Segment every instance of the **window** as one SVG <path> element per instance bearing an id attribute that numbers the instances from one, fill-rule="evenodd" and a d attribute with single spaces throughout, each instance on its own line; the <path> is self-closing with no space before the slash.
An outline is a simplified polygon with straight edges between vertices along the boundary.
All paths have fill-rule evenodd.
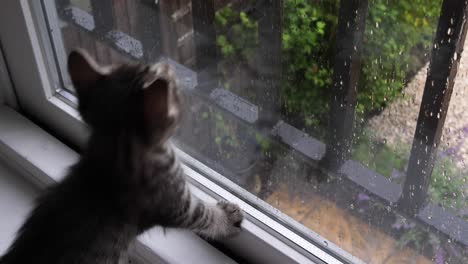
<path id="1" fill-rule="evenodd" d="M 6 50 L 23 49 L 25 61 L 30 56 L 48 66 L 26 77 L 13 76 L 14 82 L 23 87 L 35 80 L 40 80 L 47 91 L 17 89 L 21 104 L 28 111 L 51 126 L 78 145 L 84 140 L 85 128 L 74 110 L 76 103 L 66 71 L 66 55 L 75 47 L 84 48 L 102 64 L 134 61 L 153 62 L 166 59 L 175 69 L 186 98 L 187 117 L 174 140 L 188 165 L 314 244 L 324 248 L 343 262 L 360 260 L 371 263 L 435 262 L 464 263 L 468 257 L 468 207 L 467 128 L 465 73 L 464 63 L 468 56 L 462 53 L 466 30 L 465 19 L 467 4 L 452 0 L 401 0 L 391 2 L 380 0 L 321 1 L 313 0 L 227 1 L 197 0 L 170 1 L 90 0 L 44 0 L 30 2 L 35 11 L 25 18 L 44 22 L 36 25 L 41 44 L 30 48 L 7 43 Z M 33 75 L 45 70 L 46 79 Z M 217 172 L 208 174 L 204 167 Z"/>

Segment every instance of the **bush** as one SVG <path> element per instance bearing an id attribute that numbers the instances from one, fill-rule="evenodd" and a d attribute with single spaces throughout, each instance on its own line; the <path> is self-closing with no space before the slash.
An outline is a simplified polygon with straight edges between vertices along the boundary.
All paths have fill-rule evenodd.
<path id="1" fill-rule="evenodd" d="M 402 90 L 407 76 L 422 65 L 419 61 L 424 55 L 430 48 L 442 0 L 370 0 L 363 45 L 362 60 L 362 69 L 358 87 L 357 113 L 367 116 L 374 113 L 402 94 Z M 282 105 L 283 113 L 294 117 L 301 116 L 304 127 L 317 127 L 325 124 L 331 96 L 331 87 L 335 40 L 335 35 L 338 18 L 339 0 L 320 1 L 316 0 L 284 0 L 284 8 L 283 33 L 282 37 L 283 53 Z M 258 44 L 257 33 L 257 25 L 244 12 L 235 12 L 231 6 L 227 6 L 216 13 L 216 24 L 219 32 L 217 43 L 224 58 L 234 64 L 239 63 L 250 64 L 255 58 L 255 50 Z M 226 70 L 223 75 L 229 75 Z"/>
<path id="2" fill-rule="evenodd" d="M 370 131 L 365 131 L 357 139 L 353 146 L 352 155 L 352 159 L 357 160 L 367 167 L 396 183 L 402 183 L 406 173 L 410 150 L 410 146 L 401 143 L 391 147 L 382 142 L 376 142 Z M 452 159 L 452 157 L 446 155 L 441 152 L 437 158 L 431 176 L 428 192 L 430 200 L 446 208 L 449 208 L 457 212 L 461 209 L 468 207 L 468 199 L 466 196 L 468 192 L 465 187 L 465 183 L 468 179 L 468 171 L 459 168 Z M 461 216 L 466 218 L 468 216 Z"/>
<path id="3" fill-rule="evenodd" d="M 408 73 L 416 71 L 415 67 L 421 67 L 414 55 L 414 51 L 423 53 L 418 56 L 424 56 L 425 52 L 429 52 L 436 27 L 441 5 L 441 0 L 389 0 L 374 0 L 370 2 L 363 47 L 363 66 L 359 86 L 357 111 L 365 114 L 380 110 L 400 95 L 405 84 Z"/>

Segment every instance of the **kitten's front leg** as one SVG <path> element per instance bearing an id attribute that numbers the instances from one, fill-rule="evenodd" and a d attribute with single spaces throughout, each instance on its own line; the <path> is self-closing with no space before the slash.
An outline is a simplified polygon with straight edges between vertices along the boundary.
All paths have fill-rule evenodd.
<path id="1" fill-rule="evenodd" d="M 184 203 L 189 206 L 186 206 L 187 210 L 180 216 L 180 227 L 186 228 L 190 229 L 204 237 L 217 240 L 234 236 L 240 233 L 241 229 L 241 223 L 243 219 L 243 214 L 238 205 L 228 202 L 219 202 L 215 205 L 206 204 L 192 195 L 188 194 L 185 199 Z M 187 188 L 186 192 L 189 192 Z"/>

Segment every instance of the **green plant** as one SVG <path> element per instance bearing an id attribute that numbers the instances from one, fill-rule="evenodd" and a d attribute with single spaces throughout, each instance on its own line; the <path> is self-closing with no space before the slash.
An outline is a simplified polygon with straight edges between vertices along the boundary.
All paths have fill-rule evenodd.
<path id="1" fill-rule="evenodd" d="M 292 1 L 284 1 L 284 15 L 282 40 L 283 50 L 283 72 L 282 89 L 283 102 L 286 112 L 294 115 L 301 114 L 306 126 L 318 126 L 325 116 L 328 109 L 332 71 L 333 38 L 337 22 L 338 1 L 328 1 L 328 3 L 304 0 Z"/>
<path id="2" fill-rule="evenodd" d="M 224 59 L 229 63 L 235 63 L 249 61 L 253 59 L 253 53 L 255 52 L 258 41 L 257 27 L 257 23 L 248 18 L 245 12 L 235 12 L 233 9 L 231 3 L 216 12 L 215 17 L 215 24 L 218 30 L 218 34 L 216 39 L 216 43 L 219 48 Z"/>
<path id="3" fill-rule="evenodd" d="M 382 142 L 376 141 L 370 131 L 364 131 L 353 144 L 352 159 L 356 160 L 385 177 L 397 182 L 401 183 L 406 173 L 406 167 L 409 157 L 410 149 L 403 144 L 397 144 L 393 147 Z M 436 160 L 431 176 L 428 192 L 428 196 L 433 202 L 437 203 L 446 208 L 451 208 L 456 211 L 460 209 L 468 207 L 468 200 L 465 185 L 468 180 L 468 172 L 458 167 L 449 156 L 441 155 Z"/>
<path id="4" fill-rule="evenodd" d="M 352 154 L 352 159 L 359 161 L 366 166 L 371 169 L 388 178 L 392 178 L 392 172 L 403 172 L 407 163 L 409 149 L 405 148 L 403 144 L 399 144 L 400 147 L 392 148 L 384 142 L 379 142 L 374 139 L 370 131 L 365 130 L 356 139 L 353 145 Z"/>
<path id="5" fill-rule="evenodd" d="M 406 246 L 411 243 L 413 243 L 415 247 L 418 252 L 421 252 L 423 245 L 426 241 L 428 238 L 428 234 L 423 229 L 418 226 L 415 226 L 407 231 L 401 235 L 397 242 L 397 245 L 400 249 Z"/>
<path id="6" fill-rule="evenodd" d="M 405 84 L 408 73 L 416 71 L 415 67 L 419 67 L 414 55 L 415 47 L 417 52 L 428 52 L 432 42 L 432 36 L 435 30 L 441 4 L 441 0 L 389 0 L 374 0 L 369 2 L 369 9 L 364 37 L 362 57 L 363 65 L 358 87 L 358 97 L 357 112 L 365 114 L 372 113 L 381 109 L 400 95 Z"/>
<path id="7" fill-rule="evenodd" d="M 440 157 L 437 161 L 434 167 L 428 192 L 431 199 L 446 208 L 451 208 L 456 210 L 468 207 L 468 197 L 466 197 L 465 183 L 468 179 L 468 173 L 458 168 L 452 160 L 446 157 Z"/>
<path id="8" fill-rule="evenodd" d="M 362 49 L 362 68 L 358 86 L 358 94 L 356 112 L 363 116 L 368 116 L 380 110 L 393 100 L 402 94 L 407 75 L 418 70 L 430 47 L 442 0 L 370 0 Z M 304 127 L 322 128 L 326 122 L 331 92 L 336 25 L 338 20 L 339 0 L 322 1 L 316 0 L 285 0 L 283 8 L 282 45 L 282 62 L 283 71 L 281 85 L 281 96 L 283 113 L 295 119 L 300 118 Z M 224 59 L 222 70 L 225 81 L 231 73 L 233 67 L 224 67 L 228 65 L 254 65 L 255 55 L 258 44 L 258 25 L 243 12 L 237 11 L 229 4 L 216 12 L 215 19 L 218 33 L 217 44 Z M 229 82 L 224 85 L 230 88 Z M 249 96 L 256 91 L 250 91 Z"/>

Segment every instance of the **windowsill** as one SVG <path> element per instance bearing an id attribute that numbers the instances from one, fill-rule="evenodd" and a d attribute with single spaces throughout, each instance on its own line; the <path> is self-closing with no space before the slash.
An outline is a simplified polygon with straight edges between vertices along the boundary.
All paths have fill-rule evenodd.
<path id="1" fill-rule="evenodd" d="M 246 219 L 243 223 L 243 232 L 237 237 L 227 241 L 223 241 L 223 245 L 235 254 L 254 263 L 316 263 L 342 263 L 304 239 L 297 238 L 292 242 L 284 238 L 290 230 L 275 221 L 274 231 L 271 227 L 273 220 L 265 216 L 248 204 L 204 177 L 189 167 L 185 166 L 185 170 L 191 183 L 191 188 L 194 194 L 204 201 L 212 203 L 220 199 L 226 199 L 238 203 L 246 214 Z M 70 166 L 78 160 L 78 154 L 19 114 L 7 107 L 0 105 L 0 159 L 4 160 L 14 168 L 29 181 L 38 187 L 42 188 L 61 180 Z M 164 236 L 161 228 L 155 227 L 138 237 L 138 242 L 135 248 L 135 257 L 144 263 L 162 260 L 169 263 L 186 263 L 187 259 L 192 263 L 232 263 L 236 262 L 199 237 L 189 231 L 169 229 Z M 269 223 L 269 227 L 264 227 L 265 223 Z M 310 254 L 311 250 L 314 254 Z"/>

